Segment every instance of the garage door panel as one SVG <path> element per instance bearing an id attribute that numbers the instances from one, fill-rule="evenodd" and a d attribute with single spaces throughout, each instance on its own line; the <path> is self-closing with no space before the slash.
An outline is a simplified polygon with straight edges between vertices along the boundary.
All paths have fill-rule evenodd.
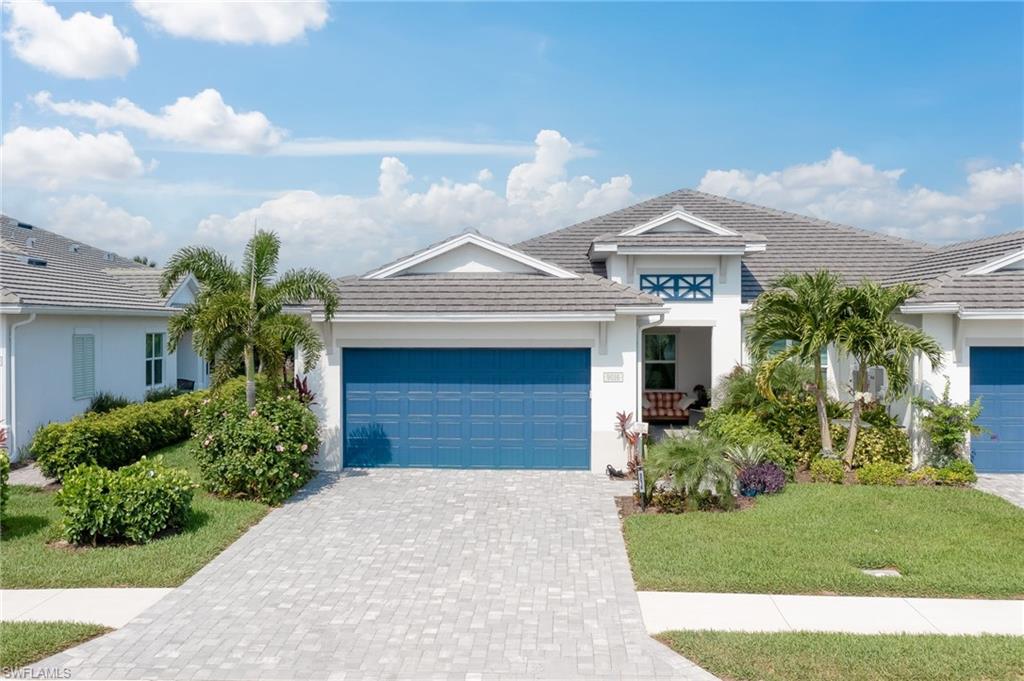
<path id="1" fill-rule="evenodd" d="M 590 404 L 589 349 L 398 349 L 345 349 L 343 357 L 343 424 L 345 435 L 345 464 L 351 466 L 413 466 L 523 468 L 589 468 Z"/>
<path id="2" fill-rule="evenodd" d="M 979 472 L 1024 472 L 1024 347 L 972 347 L 970 351 L 971 401 L 981 398 L 982 412 L 977 422 L 986 431 L 971 438 L 972 459 Z"/>

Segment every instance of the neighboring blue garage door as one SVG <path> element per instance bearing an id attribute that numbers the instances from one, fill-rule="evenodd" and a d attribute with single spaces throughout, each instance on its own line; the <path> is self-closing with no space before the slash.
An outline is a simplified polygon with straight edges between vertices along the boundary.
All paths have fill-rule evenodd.
<path id="1" fill-rule="evenodd" d="M 971 395 L 972 401 L 980 397 L 982 401 L 982 412 L 978 422 L 987 431 L 971 438 L 972 461 L 979 472 L 1024 472 L 1024 347 L 971 347 L 970 354 Z"/>
<path id="2" fill-rule="evenodd" d="M 343 417 L 345 437 L 344 461 L 346 466 L 589 469 L 590 454 L 590 349 L 370 349 L 346 348 L 343 354 Z"/>

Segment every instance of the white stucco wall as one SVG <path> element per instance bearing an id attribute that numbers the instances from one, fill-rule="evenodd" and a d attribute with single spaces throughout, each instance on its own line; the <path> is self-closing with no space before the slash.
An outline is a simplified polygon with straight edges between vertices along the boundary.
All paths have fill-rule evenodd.
<path id="1" fill-rule="evenodd" d="M 665 301 L 670 310 L 661 327 L 705 327 L 711 329 L 710 380 L 707 386 L 709 391 L 721 376 L 730 372 L 743 358 L 741 319 L 741 261 L 739 256 L 652 256 L 642 255 L 632 256 L 614 255 L 607 260 L 608 275 L 612 280 L 639 288 L 640 274 L 712 274 L 714 288 L 712 301 Z M 685 390 L 692 389 L 690 385 L 681 387 Z"/>
<path id="2" fill-rule="evenodd" d="M 636 412 L 637 359 L 636 355 L 637 323 L 635 317 L 622 317 L 614 322 L 552 322 L 506 323 L 484 322 L 462 323 L 384 323 L 338 322 L 320 325 L 326 348 L 317 366 L 311 370 L 300 367 L 309 376 L 311 387 L 317 394 L 315 409 L 322 424 L 322 446 L 316 465 L 324 470 L 337 470 L 343 465 L 342 418 L 342 349 L 346 347 L 465 347 L 541 348 L 565 347 L 590 348 L 591 355 L 591 470 L 601 473 L 609 463 L 618 468 L 625 467 L 626 457 L 622 442 L 614 429 L 615 413 L 622 410 Z M 622 382 L 612 382 L 605 379 L 618 378 L 621 373 Z M 602 323 L 605 327 L 606 340 L 602 343 Z"/>
<path id="3" fill-rule="evenodd" d="M 39 314 L 34 321 L 16 329 L 15 361 L 17 374 L 15 447 L 20 450 L 28 446 L 38 427 L 52 421 L 65 421 L 86 410 L 90 399 L 75 400 L 72 395 L 72 336 L 76 333 L 91 333 L 95 338 L 95 389 L 139 400 L 145 397 L 145 333 L 167 333 L 167 317 L 47 315 Z M 13 324 L 29 318 L 24 314 L 3 316 L 3 358 L 2 395 L 4 421 L 9 423 L 11 418 L 10 329 Z M 163 385 L 175 385 L 177 369 L 176 355 L 165 352 Z"/>

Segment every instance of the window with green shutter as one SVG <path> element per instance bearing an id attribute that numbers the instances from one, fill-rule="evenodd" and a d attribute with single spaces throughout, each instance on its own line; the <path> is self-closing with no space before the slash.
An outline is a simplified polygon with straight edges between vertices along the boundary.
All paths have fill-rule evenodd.
<path id="1" fill-rule="evenodd" d="M 163 375 L 164 365 L 164 333 L 146 333 L 145 385 L 148 387 L 162 385 L 164 381 Z"/>
<path id="2" fill-rule="evenodd" d="M 72 339 L 72 393 L 75 400 L 92 398 L 95 394 L 95 343 L 94 336 L 89 334 L 73 334 Z"/>

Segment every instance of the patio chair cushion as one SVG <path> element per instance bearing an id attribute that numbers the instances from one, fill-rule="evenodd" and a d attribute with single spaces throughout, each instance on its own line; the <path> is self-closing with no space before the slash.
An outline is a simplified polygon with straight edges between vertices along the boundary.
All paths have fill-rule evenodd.
<path id="1" fill-rule="evenodd" d="M 645 421 L 656 420 L 686 420 L 688 416 L 687 408 L 693 401 L 686 397 L 685 393 L 676 391 L 644 391 L 644 402 L 643 417 Z"/>

